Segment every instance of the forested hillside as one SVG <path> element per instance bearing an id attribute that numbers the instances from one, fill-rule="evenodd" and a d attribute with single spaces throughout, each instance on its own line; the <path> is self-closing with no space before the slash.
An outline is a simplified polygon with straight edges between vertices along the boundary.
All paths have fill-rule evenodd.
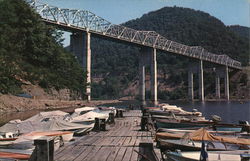
<path id="1" fill-rule="evenodd" d="M 250 39 L 250 28 L 248 27 L 237 25 L 233 25 L 229 26 L 229 29 L 235 33 L 239 35 L 237 36 L 243 37 L 247 39 Z"/>
<path id="2" fill-rule="evenodd" d="M 38 85 L 48 90 L 51 89 L 69 89 L 77 95 L 77 97 L 84 93 L 85 85 L 85 80 L 83 71 L 75 58 L 72 54 L 66 52 L 62 46 L 61 33 L 54 28 L 46 25 L 41 21 L 40 16 L 33 11 L 23 0 L 2 0 L 0 3 L 0 93 L 5 94 L 19 94 L 23 92 L 21 87 L 24 82 L 30 82 L 33 84 Z"/>
<path id="3" fill-rule="evenodd" d="M 169 39 L 192 46 L 201 46 L 211 52 L 218 54 L 226 54 L 235 59 L 242 62 L 243 66 L 247 65 L 249 58 L 249 39 L 246 39 L 237 34 L 226 26 L 219 20 L 204 12 L 186 8 L 174 7 L 166 7 L 159 10 L 148 13 L 137 19 L 129 21 L 123 24 L 122 25 L 139 30 L 152 30 L 157 32 Z M 136 96 L 138 89 L 138 60 L 139 48 L 120 44 L 103 40 L 94 39 L 92 44 L 93 62 L 93 74 L 96 79 L 93 84 L 93 96 L 97 98 L 118 98 L 124 96 Z M 159 97 L 162 99 L 184 99 L 187 95 L 187 72 L 186 68 L 189 62 L 188 59 L 165 53 L 158 53 L 157 57 L 158 63 L 158 75 L 159 81 L 158 85 L 159 91 Z M 214 78 L 213 73 L 205 71 L 205 93 L 209 98 L 214 92 Z M 244 86 L 246 84 L 246 80 L 240 79 L 231 84 L 231 95 L 235 95 L 235 91 L 237 84 L 241 84 Z M 212 67 L 211 65 L 205 64 L 205 68 Z M 195 82 L 195 88 L 197 89 L 197 82 Z M 236 73 L 234 72 L 229 74 L 232 75 Z"/>

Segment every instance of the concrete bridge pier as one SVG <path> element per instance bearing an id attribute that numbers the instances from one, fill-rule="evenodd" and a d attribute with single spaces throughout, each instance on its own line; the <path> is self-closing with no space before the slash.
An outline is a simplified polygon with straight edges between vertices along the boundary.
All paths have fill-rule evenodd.
<path id="1" fill-rule="evenodd" d="M 144 106 L 146 103 L 146 99 L 145 94 L 146 90 L 145 83 L 145 70 L 146 66 L 150 66 L 150 78 L 151 84 L 150 82 L 151 88 L 151 100 L 154 105 L 156 105 L 158 104 L 157 91 L 157 66 L 156 53 L 156 49 L 152 48 L 142 48 L 141 51 L 139 58 L 139 96 L 142 103 Z"/>
<path id="2" fill-rule="evenodd" d="M 216 87 L 216 98 L 219 99 L 220 99 L 220 77 L 216 74 L 215 82 L 216 84 L 215 83 Z"/>
<path id="3" fill-rule="evenodd" d="M 73 33 L 70 37 L 70 49 L 78 59 L 79 60 L 83 68 L 86 72 L 87 73 L 86 78 L 87 81 L 85 82 L 87 83 L 86 90 L 87 100 L 90 101 L 91 99 L 91 55 L 90 40 L 91 36 L 90 32 L 82 32 L 80 33 Z"/>
<path id="4" fill-rule="evenodd" d="M 145 60 L 145 56 L 141 51 L 141 55 L 139 57 L 139 98 L 142 104 L 142 105 L 146 105 L 145 92 L 145 66 L 146 66 L 145 62 L 144 58 Z"/>
<path id="5" fill-rule="evenodd" d="M 191 67 L 190 69 L 189 67 L 188 76 L 188 97 L 190 101 L 193 101 L 194 99 L 194 90 L 193 87 L 194 89 L 193 82 L 193 74 L 194 74 Z"/>
<path id="6" fill-rule="evenodd" d="M 225 89 L 225 96 L 226 100 L 229 100 L 229 77 L 228 70 L 228 66 L 226 66 L 224 67 L 225 71 L 224 69 L 224 75 Z"/>
<path id="7" fill-rule="evenodd" d="M 155 48 L 154 48 L 150 51 L 151 55 L 151 67 L 150 65 L 151 71 L 151 100 L 154 105 L 158 105 L 157 90 L 157 64 L 156 52 L 157 52 Z"/>
<path id="8" fill-rule="evenodd" d="M 204 101 L 204 86 L 203 69 L 203 64 L 202 60 L 199 60 L 199 63 L 195 62 L 193 62 L 191 61 L 188 68 L 188 97 L 190 101 L 193 101 L 194 99 L 194 87 L 193 78 L 194 74 L 198 73 L 199 79 L 199 99 L 202 101 Z"/>
<path id="9" fill-rule="evenodd" d="M 220 98 L 220 79 L 223 78 L 224 78 L 224 84 L 225 92 L 224 96 L 225 94 L 225 99 L 228 100 L 229 100 L 229 81 L 228 66 L 224 66 L 226 67 L 220 67 L 216 68 L 216 97 L 219 98 Z"/>
<path id="10" fill-rule="evenodd" d="M 204 84 L 203 69 L 203 61 L 201 60 L 199 60 L 198 72 L 199 78 L 199 97 L 200 101 L 204 101 Z"/>

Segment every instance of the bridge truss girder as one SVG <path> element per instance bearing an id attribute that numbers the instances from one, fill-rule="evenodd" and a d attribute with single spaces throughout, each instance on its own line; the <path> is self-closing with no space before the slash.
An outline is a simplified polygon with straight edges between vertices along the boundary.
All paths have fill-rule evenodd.
<path id="1" fill-rule="evenodd" d="M 241 63 L 233 59 L 226 55 L 219 55 L 209 52 L 203 48 L 199 46 L 189 46 L 173 41 L 167 39 L 154 31 L 141 31 L 129 28 L 121 25 L 117 25 L 113 24 L 89 11 L 83 10 L 63 9 L 45 4 L 34 0 L 26 0 L 35 11 L 40 14 L 42 19 L 48 22 L 53 22 L 59 25 L 65 25 L 69 27 L 73 27 L 80 28 L 85 31 L 96 33 L 105 36 L 138 44 L 143 46 L 147 46 L 161 50 L 181 55 L 214 63 L 223 65 L 228 66 L 232 68 L 241 69 Z"/>

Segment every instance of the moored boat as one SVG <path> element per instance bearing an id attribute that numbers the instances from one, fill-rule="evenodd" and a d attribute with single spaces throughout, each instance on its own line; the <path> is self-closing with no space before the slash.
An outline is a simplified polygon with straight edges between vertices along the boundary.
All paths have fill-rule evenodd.
<path id="1" fill-rule="evenodd" d="M 86 114 L 86 113 L 94 110 L 98 108 L 95 107 L 80 107 L 82 108 L 77 108 L 75 109 L 73 114 L 71 114 L 71 116 L 72 118 L 77 117 L 81 115 Z"/>
<path id="2" fill-rule="evenodd" d="M 240 150 L 236 151 L 211 151 L 207 152 L 209 161 L 236 161 L 249 160 L 250 156 L 250 150 Z M 200 152 L 198 151 L 187 152 L 183 152 L 178 150 L 179 151 L 173 152 L 169 151 L 164 153 L 166 156 L 167 157 L 163 160 L 166 161 L 200 161 Z"/>
<path id="3" fill-rule="evenodd" d="M 186 134 L 180 133 L 165 133 L 167 132 L 160 133 L 156 133 L 156 140 L 159 146 L 164 149 L 169 149 L 173 150 L 177 149 L 186 150 L 200 150 L 201 146 L 196 144 L 198 144 L 202 141 L 206 141 L 207 143 L 208 148 L 210 148 L 210 150 L 231 150 L 246 149 L 250 149 L 250 139 L 231 137 L 216 136 L 208 132 L 204 127 L 200 129 L 190 133 L 184 133 Z"/>
<path id="4" fill-rule="evenodd" d="M 160 139 L 158 140 L 159 146 L 160 148 L 164 150 L 174 150 L 179 149 L 183 151 L 201 151 L 201 147 L 202 141 L 195 141 L 187 139 L 177 139 L 179 140 L 174 139 L 168 140 L 170 139 Z M 209 151 L 224 151 L 244 149 L 249 149 L 250 147 L 248 146 L 244 146 L 237 144 L 228 143 L 217 141 L 206 141 L 206 149 Z"/>
<path id="5" fill-rule="evenodd" d="M 204 120 L 199 121 L 195 120 L 191 120 L 185 119 L 186 120 L 180 119 L 155 119 L 156 125 L 156 129 L 161 128 L 190 128 L 197 127 L 195 128 L 207 127 L 211 127 L 214 129 L 212 130 L 223 131 L 231 131 L 240 132 L 244 132 L 244 128 L 245 129 L 247 130 L 249 129 L 244 127 L 248 126 L 250 125 L 236 124 L 220 123 L 209 120 Z M 250 131 L 246 131 L 248 132 Z"/>
<path id="6" fill-rule="evenodd" d="M 23 151 L 17 150 L 13 150 L 13 149 L 5 151 L 4 149 L 0 149 L 0 160 L 2 161 L 10 159 L 17 160 L 29 160 L 29 159 L 31 155 L 31 153 L 26 153 Z"/>
<path id="7" fill-rule="evenodd" d="M 24 134 L 20 136 L 13 142 L 7 145 L 1 147 L 3 148 L 20 149 L 30 149 L 30 150 L 34 149 L 34 145 L 33 144 L 35 139 L 37 139 L 48 136 L 49 137 L 54 137 L 54 148 L 55 150 L 59 148 L 60 146 L 64 145 L 65 142 L 68 142 L 73 139 L 73 132 L 67 131 L 54 131 L 40 132 L 36 131 L 38 132 L 32 132 L 25 134 Z"/>
<path id="8" fill-rule="evenodd" d="M 72 140 L 73 138 L 73 134 L 75 134 L 71 131 L 52 131 L 42 132 L 36 131 L 38 132 L 32 132 L 25 134 L 19 137 L 28 137 L 39 136 L 43 137 L 41 136 L 58 136 L 62 137 L 62 141 L 64 142 L 68 142 Z"/>
<path id="9" fill-rule="evenodd" d="M 7 145 L 13 143 L 17 138 L 18 137 L 14 138 L 0 138 L 0 146 Z"/>

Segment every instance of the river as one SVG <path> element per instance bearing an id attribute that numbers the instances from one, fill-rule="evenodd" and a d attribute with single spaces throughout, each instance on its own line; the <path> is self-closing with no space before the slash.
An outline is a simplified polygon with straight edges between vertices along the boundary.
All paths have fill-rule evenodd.
<path id="1" fill-rule="evenodd" d="M 232 123 L 238 123 L 239 120 L 246 120 L 250 123 L 250 101 L 246 102 L 242 102 L 234 101 L 229 102 L 217 101 L 219 102 L 214 101 L 204 102 L 205 103 L 197 102 L 190 102 L 176 101 L 172 101 L 168 104 L 176 105 L 179 106 L 188 111 L 192 111 L 195 107 L 198 111 L 202 112 L 205 117 L 208 118 L 212 118 L 209 116 L 213 115 L 217 115 L 221 117 L 223 122 Z M 9 120 L 18 119 L 24 120 L 40 112 L 42 110 L 31 110 L 24 112 L 4 113 L 0 113 L 0 126 L 9 121 Z M 110 106 L 124 107 L 134 103 L 130 101 L 131 102 L 126 102 L 122 104 L 113 104 Z M 63 109 L 59 109 L 67 112 L 72 112 L 74 108 L 65 108 Z"/>
<path id="2" fill-rule="evenodd" d="M 217 101 L 212 101 L 210 102 L 203 102 L 205 103 L 197 102 L 192 102 L 194 103 L 186 102 L 175 102 L 175 104 L 181 107 L 183 107 L 183 109 L 190 111 L 194 108 L 203 113 L 203 115 L 207 118 L 212 118 L 209 116 L 213 115 L 217 115 L 221 117 L 223 122 L 232 123 L 238 123 L 239 120 L 247 120 L 250 124 L 250 101 L 246 102 L 230 101 L 229 102 L 221 101 L 215 102 Z"/>

